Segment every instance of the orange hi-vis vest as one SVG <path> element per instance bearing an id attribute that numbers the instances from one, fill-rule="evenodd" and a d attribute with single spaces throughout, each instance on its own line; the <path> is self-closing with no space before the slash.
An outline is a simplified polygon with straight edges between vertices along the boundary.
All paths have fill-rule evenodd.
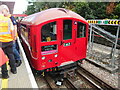
<path id="1" fill-rule="evenodd" d="M 4 17 L 1 13 L 0 15 L 0 42 L 9 42 L 14 40 L 13 35 L 12 37 L 12 32 L 14 29 L 13 30 L 13 25 L 11 21 L 8 17 Z"/>

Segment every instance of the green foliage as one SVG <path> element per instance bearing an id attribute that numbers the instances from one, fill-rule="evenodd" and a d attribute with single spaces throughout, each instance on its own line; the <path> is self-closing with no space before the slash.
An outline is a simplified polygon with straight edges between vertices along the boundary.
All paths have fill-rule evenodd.
<path id="1" fill-rule="evenodd" d="M 118 2 L 115 3 L 115 8 L 114 8 L 112 13 L 108 14 L 107 15 L 106 10 L 107 6 L 111 3 L 109 2 L 30 2 L 31 5 L 28 6 L 27 11 L 24 12 L 29 15 L 34 13 L 39 12 L 46 9 L 53 8 L 64 8 L 69 9 L 77 13 L 82 16 L 86 19 L 107 19 L 105 18 L 110 19 L 119 19 L 120 17 L 120 3 Z"/>
<path id="2" fill-rule="evenodd" d="M 111 13 L 107 13 L 107 9 L 109 6 L 111 2 L 31 2 L 27 9 L 28 10 L 24 13 L 28 15 L 38 12 L 39 12 L 43 10 L 45 10 L 51 8 L 65 8 L 73 11 L 77 13 L 83 17 L 87 20 L 88 19 L 120 19 L 120 2 L 118 2 L 114 3 L 115 7 L 110 7 L 109 9 L 113 10 Z M 100 26 L 106 30 L 111 31 L 111 33 L 115 35 L 116 33 L 116 27 L 108 26 Z"/>
<path id="3" fill-rule="evenodd" d="M 116 6 L 115 11 L 120 14 L 120 3 L 117 5 Z"/>
<path id="4" fill-rule="evenodd" d="M 115 18 L 120 19 L 120 3 L 116 5 L 115 12 L 116 15 L 114 15 Z"/>

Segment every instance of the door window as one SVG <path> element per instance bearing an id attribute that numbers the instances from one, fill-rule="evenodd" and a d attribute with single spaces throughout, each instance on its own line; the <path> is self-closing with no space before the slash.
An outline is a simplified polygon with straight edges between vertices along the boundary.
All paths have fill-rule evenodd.
<path id="1" fill-rule="evenodd" d="M 63 40 L 73 39 L 72 38 L 72 20 L 64 20 L 63 23 Z"/>

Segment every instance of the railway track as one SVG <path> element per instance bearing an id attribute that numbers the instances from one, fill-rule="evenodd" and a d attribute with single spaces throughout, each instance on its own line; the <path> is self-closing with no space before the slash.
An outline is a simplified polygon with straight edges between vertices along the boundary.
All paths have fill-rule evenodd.
<path id="1" fill-rule="evenodd" d="M 97 90 L 115 90 L 115 89 L 100 79 L 98 78 L 94 75 L 85 69 L 78 65 L 78 68 L 75 73 L 77 75 L 74 77 L 79 77 L 81 79 L 80 82 L 84 81 L 86 84 L 87 85 L 89 85 L 89 87 L 94 89 Z M 71 89 L 77 90 L 79 88 L 84 88 L 86 87 L 81 87 L 81 86 L 80 84 L 78 88 L 77 85 L 73 82 L 75 81 L 70 80 L 72 79 L 66 78 L 65 81 L 67 84 L 66 84 L 68 88 L 73 88 Z M 78 81 L 77 83 L 79 83 Z"/>
<path id="2" fill-rule="evenodd" d="M 58 86 L 55 84 L 55 81 L 51 76 L 47 75 L 44 77 L 43 76 L 45 83 L 46 81 L 47 87 L 48 88 L 51 90 L 53 90 L 57 88 L 66 88 L 66 89 L 68 88 L 64 85 Z"/>
<path id="3" fill-rule="evenodd" d="M 76 90 L 82 88 L 89 88 L 97 90 L 115 90 L 115 89 L 101 80 L 86 70 L 80 66 L 78 64 L 78 69 L 74 72 L 76 73 L 72 75 L 68 73 L 67 76 L 67 78 L 64 78 L 64 80 L 63 85 L 59 86 L 56 85 L 55 82 L 51 76 L 47 75 L 44 77 L 43 76 L 41 81 L 40 79 L 38 83 L 43 82 L 44 82 L 44 86 L 45 86 L 51 90 L 54 89 L 59 88 L 63 88 L 67 89 Z"/>
<path id="4" fill-rule="evenodd" d="M 55 89 L 53 88 L 58 88 L 53 81 L 53 80 L 50 76 L 46 75 L 47 76 L 43 77 L 46 82 L 46 83 L 50 90 Z"/>
<path id="5" fill-rule="evenodd" d="M 75 90 L 79 89 L 77 88 L 79 87 L 76 87 L 70 79 L 66 78 L 64 81 L 65 86 L 70 89 Z"/>
<path id="6" fill-rule="evenodd" d="M 79 75 L 79 76 L 84 78 L 86 82 L 87 80 L 87 82 L 91 84 L 89 85 L 93 87 L 91 88 L 95 88 L 101 90 L 105 90 L 103 89 L 108 90 L 115 90 L 115 89 L 100 79 L 85 69 L 78 65 L 78 69 L 80 69 L 75 72 Z"/>

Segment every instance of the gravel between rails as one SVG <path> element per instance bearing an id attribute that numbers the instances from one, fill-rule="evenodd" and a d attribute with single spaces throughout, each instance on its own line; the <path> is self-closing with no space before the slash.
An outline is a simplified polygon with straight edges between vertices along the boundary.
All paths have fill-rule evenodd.
<path id="1" fill-rule="evenodd" d="M 86 69 L 92 73 L 96 76 L 100 78 L 102 80 L 110 85 L 115 88 L 118 88 L 118 74 L 120 73 L 117 72 L 113 74 L 108 72 L 109 71 L 104 70 L 101 68 L 97 67 L 90 63 L 84 60 L 82 65 L 81 66 Z"/>

